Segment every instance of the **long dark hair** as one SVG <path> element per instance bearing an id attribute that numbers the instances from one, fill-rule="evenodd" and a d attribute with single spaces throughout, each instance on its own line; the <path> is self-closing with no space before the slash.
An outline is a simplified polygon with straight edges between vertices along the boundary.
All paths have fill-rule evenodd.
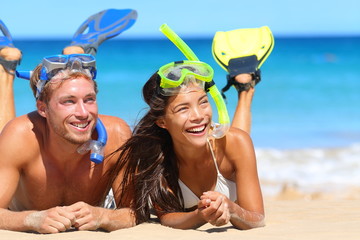
<path id="1" fill-rule="evenodd" d="M 160 215 L 163 212 L 175 212 L 184 210 L 184 206 L 180 189 L 178 182 L 179 173 L 173 148 L 172 140 L 170 135 L 167 130 L 159 127 L 156 122 L 160 117 L 164 116 L 169 97 L 162 96 L 159 91 L 159 83 L 160 79 L 159 75 L 155 73 L 146 83 L 143 88 L 143 98 L 150 108 L 143 118 L 139 122 L 134 129 L 131 138 L 117 151 L 121 151 L 118 161 L 111 175 L 115 176 L 123 170 L 124 174 L 122 183 L 118 190 L 121 191 L 121 197 L 128 196 L 128 191 L 133 192 L 132 206 L 135 210 L 136 220 L 138 224 L 149 220 L 152 205 Z"/>

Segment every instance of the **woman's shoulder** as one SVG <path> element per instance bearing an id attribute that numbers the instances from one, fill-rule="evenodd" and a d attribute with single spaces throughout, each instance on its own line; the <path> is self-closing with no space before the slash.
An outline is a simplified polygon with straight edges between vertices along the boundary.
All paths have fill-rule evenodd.
<path id="1" fill-rule="evenodd" d="M 230 145 L 237 144 L 242 144 L 251 143 L 252 145 L 252 140 L 249 134 L 246 132 L 238 128 L 231 127 L 225 136 L 226 142 L 230 144 Z"/>
<path id="2" fill-rule="evenodd" d="M 250 137 L 248 133 L 240 129 L 231 127 L 225 136 L 221 139 L 217 140 L 218 144 L 216 144 L 220 147 L 221 151 L 225 157 L 226 161 L 228 161 L 232 165 L 237 163 L 241 160 L 250 156 L 254 155 L 254 148 L 251 137 Z"/>

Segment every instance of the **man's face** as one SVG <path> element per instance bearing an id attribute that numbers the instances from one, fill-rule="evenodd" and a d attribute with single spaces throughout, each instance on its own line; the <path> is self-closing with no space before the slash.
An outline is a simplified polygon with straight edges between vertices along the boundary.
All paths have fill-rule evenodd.
<path id="1" fill-rule="evenodd" d="M 96 120 L 98 115 L 98 108 L 96 100 L 96 93 L 94 89 L 94 82 L 83 77 L 77 77 L 77 78 L 65 80 L 62 82 L 51 83 L 53 90 L 51 97 L 45 108 L 44 114 L 48 121 L 50 130 L 60 137 L 61 137 L 73 144 L 82 144 L 91 139 L 91 135 L 95 127 Z"/>

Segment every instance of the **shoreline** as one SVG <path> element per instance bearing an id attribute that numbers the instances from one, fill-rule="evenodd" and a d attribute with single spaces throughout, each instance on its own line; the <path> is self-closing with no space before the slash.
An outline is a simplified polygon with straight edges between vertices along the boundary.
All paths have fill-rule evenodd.
<path id="1" fill-rule="evenodd" d="M 357 160 L 360 155 L 360 143 L 355 143 L 347 147 L 316 148 L 289 150 L 265 149 L 256 149 L 258 172 L 262 190 L 264 196 L 273 199 L 360 199 L 360 162 Z"/>

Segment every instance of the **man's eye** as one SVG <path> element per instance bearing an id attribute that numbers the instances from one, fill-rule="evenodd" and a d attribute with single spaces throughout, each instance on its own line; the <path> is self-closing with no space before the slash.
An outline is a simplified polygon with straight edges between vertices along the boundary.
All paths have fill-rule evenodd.
<path id="1" fill-rule="evenodd" d="M 70 100 L 64 100 L 63 103 L 66 104 L 73 104 L 74 102 L 75 101 L 68 99 Z"/>
<path id="2" fill-rule="evenodd" d="M 89 102 L 95 102 L 96 100 L 96 98 L 89 98 L 84 101 L 86 102 L 88 103 Z"/>

